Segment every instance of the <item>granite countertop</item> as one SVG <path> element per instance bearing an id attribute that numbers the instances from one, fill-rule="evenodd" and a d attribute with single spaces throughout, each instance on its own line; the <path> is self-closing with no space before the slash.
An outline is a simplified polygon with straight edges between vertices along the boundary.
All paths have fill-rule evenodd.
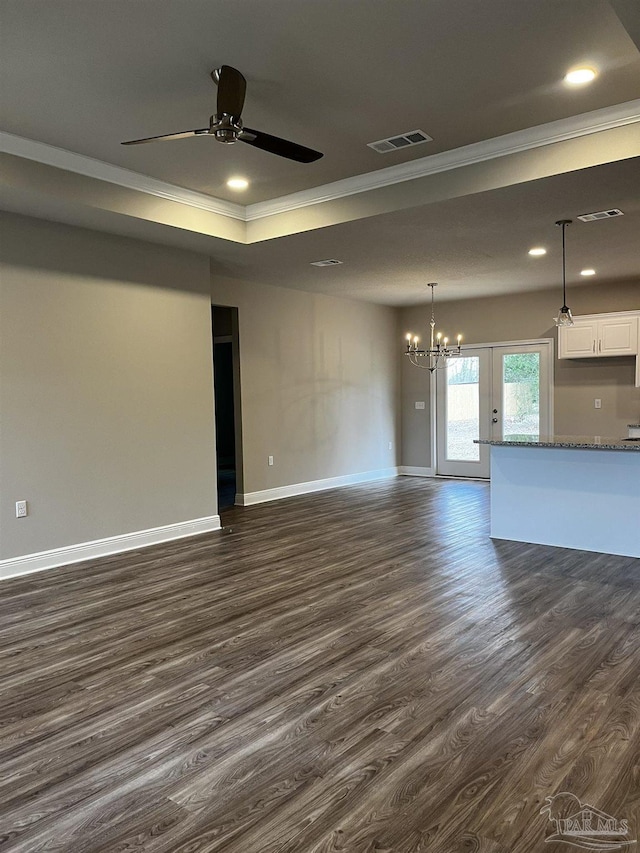
<path id="1" fill-rule="evenodd" d="M 545 447 L 608 450 L 640 451 L 640 441 L 628 440 L 613 437 L 591 436 L 565 436 L 559 435 L 549 436 L 527 435 L 509 435 L 500 440 L 486 439 L 475 440 L 474 443 L 495 446 L 509 446 L 514 445 L 532 447 Z"/>

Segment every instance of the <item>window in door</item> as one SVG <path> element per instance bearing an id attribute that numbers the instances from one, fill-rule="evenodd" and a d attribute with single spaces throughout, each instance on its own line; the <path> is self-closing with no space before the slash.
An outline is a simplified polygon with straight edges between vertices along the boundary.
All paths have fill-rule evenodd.
<path id="1" fill-rule="evenodd" d="M 486 438 L 500 439 L 513 434 L 539 435 L 552 432 L 551 415 L 551 341 L 532 344 L 509 344 L 489 346 L 467 347 L 461 357 L 452 359 L 447 369 L 436 371 L 436 469 L 439 474 L 453 476 L 489 478 L 489 446 L 473 444 L 475 439 Z"/>

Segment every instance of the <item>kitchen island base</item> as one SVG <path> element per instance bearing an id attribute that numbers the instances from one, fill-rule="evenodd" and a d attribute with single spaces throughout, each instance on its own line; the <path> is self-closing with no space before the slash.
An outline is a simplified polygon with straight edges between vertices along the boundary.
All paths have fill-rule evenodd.
<path id="1" fill-rule="evenodd" d="M 640 557 L 640 453 L 619 452 L 609 450 L 514 445 L 499 444 L 491 446 L 491 537 L 632 557 Z"/>

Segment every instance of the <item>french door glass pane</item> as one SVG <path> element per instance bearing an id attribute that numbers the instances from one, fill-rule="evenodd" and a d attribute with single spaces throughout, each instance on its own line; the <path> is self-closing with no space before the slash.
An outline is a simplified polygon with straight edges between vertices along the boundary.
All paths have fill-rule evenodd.
<path id="1" fill-rule="evenodd" d="M 503 358 L 503 435 L 523 434 L 530 435 L 538 435 L 540 430 L 540 355 L 536 352 L 505 354 Z"/>
<path id="2" fill-rule="evenodd" d="M 446 399 L 447 403 L 446 456 L 447 460 L 464 461 L 477 461 L 479 457 L 479 446 L 472 442 L 479 437 L 479 372 L 480 360 L 477 355 L 452 358 L 446 371 L 447 387 Z"/>

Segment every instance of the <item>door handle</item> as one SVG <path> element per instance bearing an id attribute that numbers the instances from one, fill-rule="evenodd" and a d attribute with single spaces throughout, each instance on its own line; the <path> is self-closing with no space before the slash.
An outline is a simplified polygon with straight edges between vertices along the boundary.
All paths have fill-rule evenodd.
<path id="1" fill-rule="evenodd" d="M 598 351 L 601 352 L 602 348 L 602 343 L 601 339 L 599 339 L 598 344 Z"/>
<path id="2" fill-rule="evenodd" d="M 596 342 L 594 338 L 593 345 L 593 353 L 595 353 L 596 349 Z"/>

